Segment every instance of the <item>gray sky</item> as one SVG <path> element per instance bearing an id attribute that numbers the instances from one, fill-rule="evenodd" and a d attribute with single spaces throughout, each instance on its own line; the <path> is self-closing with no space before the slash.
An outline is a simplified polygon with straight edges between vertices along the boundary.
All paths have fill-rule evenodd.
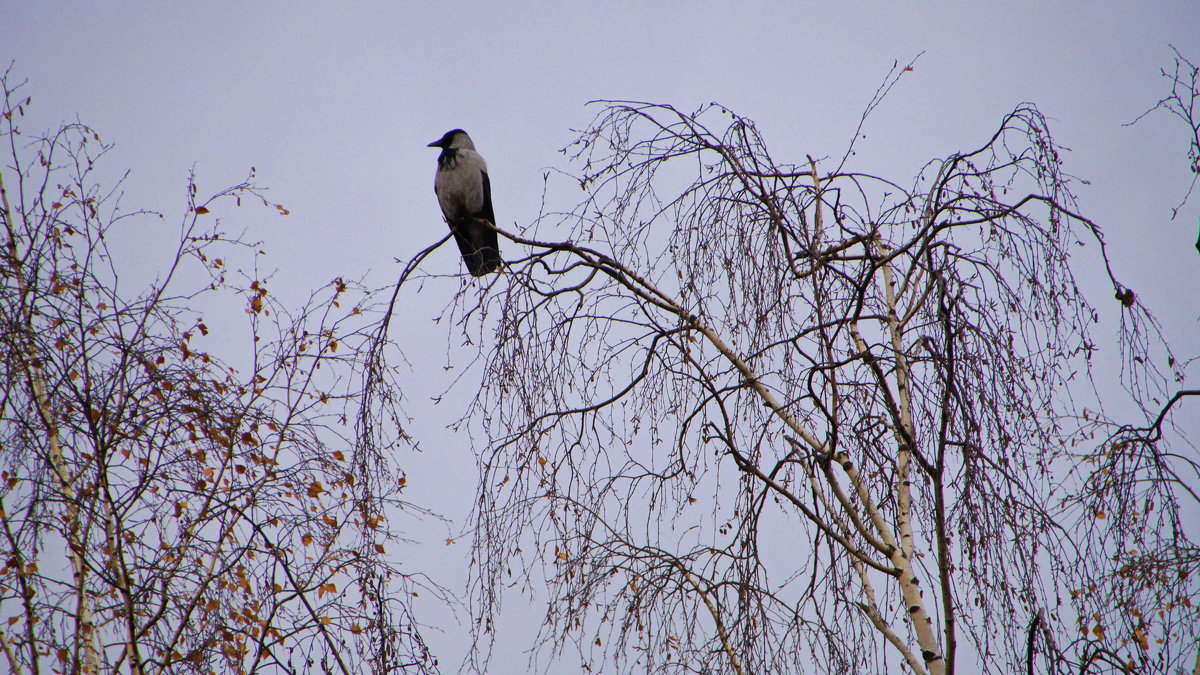
<path id="1" fill-rule="evenodd" d="M 922 55 L 870 122 L 852 168 L 907 181 L 928 160 L 982 144 L 1017 102 L 1034 101 L 1050 119 L 1057 139 L 1069 148 L 1066 170 L 1092 183 L 1078 186 L 1081 209 L 1105 228 L 1118 276 L 1156 312 L 1180 357 L 1200 353 L 1200 257 L 1194 249 L 1200 198 L 1171 222 L 1170 213 L 1189 185 L 1184 128 L 1164 113 L 1122 128 L 1166 92 L 1157 70 L 1171 62 L 1170 44 L 1200 63 L 1200 2 L 814 3 L 648 2 L 474 3 L 358 2 L 13 2 L 0 4 L 0 66 L 12 61 L 34 100 L 32 132 L 78 117 L 117 145 L 108 167 L 132 169 L 125 204 L 179 213 L 188 169 L 195 165 L 202 192 L 235 183 L 254 165 L 262 182 L 293 214 L 281 219 L 265 209 L 239 211 L 228 226 L 264 240 L 279 271 L 273 290 L 299 298 L 335 276 L 369 276 L 383 286 L 400 271 L 393 258 L 404 259 L 446 234 L 431 188 L 436 152 L 424 146 L 450 128 L 466 128 L 489 163 L 498 225 L 518 229 L 537 217 L 544 168 L 567 166 L 558 152 L 592 117 L 584 102 L 599 98 L 642 99 L 690 109 L 714 100 L 758 122 L 777 160 L 840 157 L 865 105 L 893 63 Z M 451 588 L 461 588 L 467 544 L 444 545 L 463 523 L 475 490 L 469 438 L 443 430 L 462 408 L 429 401 L 447 387 L 445 329 L 431 322 L 459 281 L 445 278 L 404 299 L 407 314 L 393 332 L 414 363 L 405 395 L 424 454 L 400 460 L 409 469 L 410 499 L 453 518 L 454 528 L 414 528 L 413 564 Z M 431 603 L 417 607 L 447 631 L 427 636 L 450 670 L 463 655 L 462 633 Z M 446 245 L 424 264 L 431 274 L 461 272 L 457 251 Z M 1098 285 L 1097 305 L 1112 317 L 1106 288 Z M 152 260 L 164 251 L 131 250 L 130 254 Z M 509 671 L 499 664 L 492 672 L 524 672 L 519 657 Z M 574 193 L 553 206 L 569 208 Z M 512 616 L 538 617 L 533 609 Z"/>

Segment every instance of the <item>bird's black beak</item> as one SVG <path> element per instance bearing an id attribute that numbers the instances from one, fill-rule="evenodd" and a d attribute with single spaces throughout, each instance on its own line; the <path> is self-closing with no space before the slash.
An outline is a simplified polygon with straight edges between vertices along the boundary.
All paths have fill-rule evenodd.
<path id="1" fill-rule="evenodd" d="M 442 139 L 438 139 L 428 144 L 427 147 L 442 147 Z"/>

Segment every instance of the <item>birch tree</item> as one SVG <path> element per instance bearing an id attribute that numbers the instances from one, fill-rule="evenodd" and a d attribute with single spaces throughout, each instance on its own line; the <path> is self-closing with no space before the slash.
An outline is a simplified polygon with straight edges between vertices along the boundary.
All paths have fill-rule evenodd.
<path id="1" fill-rule="evenodd" d="M 0 234 L 3 238 L 0 295 L 0 537 L 0 659 L 11 673 L 318 672 L 428 672 L 437 668 L 409 612 L 411 594 L 424 585 L 420 577 L 404 572 L 384 554 L 398 519 L 403 478 L 385 445 L 403 440 L 377 433 L 372 444 L 357 444 L 343 406 L 358 368 L 359 327 L 370 322 L 371 296 L 353 283 L 335 278 L 299 307 L 287 308 L 273 296 L 258 245 L 228 235 L 220 217 L 245 202 L 286 212 L 249 179 L 206 197 L 189 178 L 185 206 L 165 250 L 144 245 L 135 256 L 113 240 L 172 231 L 171 219 L 155 213 L 122 209 L 120 182 L 104 185 L 106 145 L 96 131 L 80 123 L 67 124 L 44 136 L 24 136 L 19 125 L 32 101 L 6 73 L 2 114 L 4 164 L 0 169 Z M 129 280 L 147 274 L 157 260 L 163 263 L 146 286 Z M 220 351 L 243 356 L 236 367 L 219 359 Z"/>
<path id="2" fill-rule="evenodd" d="M 451 322 L 478 351 L 484 381 L 463 419 L 483 428 L 471 590 L 483 670 L 505 588 L 543 582 L 549 603 L 532 664 L 543 669 L 551 659 L 578 659 L 585 672 L 740 673 L 1173 672 L 1196 659 L 1195 574 L 1110 596 L 1116 529 L 1173 525 L 1176 543 L 1190 538 L 1177 501 L 1163 498 L 1101 509 L 1101 501 L 1126 498 L 1106 477 L 1123 429 L 1161 427 L 1181 373 L 1136 292 L 1122 283 L 1110 264 L 1100 223 L 1080 213 L 1060 148 L 1036 105 L 1015 106 L 975 147 L 948 152 L 906 180 L 856 165 L 862 125 L 840 155 L 778 159 L 752 121 L 714 103 L 689 112 L 664 104 L 607 100 L 568 150 L 581 199 L 573 209 L 546 207 L 537 221 L 510 233 L 505 273 L 463 287 L 449 306 Z M 1110 354 L 1120 344 L 1125 390 L 1139 421 L 1127 427 L 1097 411 L 1102 393 L 1090 374 L 1100 344 Z M 1089 299 L 1075 275 L 1080 265 L 1099 273 L 1109 289 Z M 1120 316 L 1119 335 L 1097 335 L 1098 302 Z M 863 124 L 904 71 L 898 67 L 870 101 Z M 1136 450 L 1141 458 L 1162 451 L 1168 442 L 1156 437 Z"/>

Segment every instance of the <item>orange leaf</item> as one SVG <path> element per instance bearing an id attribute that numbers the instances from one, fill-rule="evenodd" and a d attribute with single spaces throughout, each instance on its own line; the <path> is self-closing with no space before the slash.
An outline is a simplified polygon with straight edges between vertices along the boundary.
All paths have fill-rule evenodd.
<path id="1" fill-rule="evenodd" d="M 384 546 L 380 544 L 375 544 L 374 547 L 376 553 L 382 554 L 386 551 L 385 550 Z"/>
<path id="2" fill-rule="evenodd" d="M 209 209 L 204 206 L 199 206 L 195 208 L 195 213 L 199 215 L 203 215 L 209 213 Z"/>

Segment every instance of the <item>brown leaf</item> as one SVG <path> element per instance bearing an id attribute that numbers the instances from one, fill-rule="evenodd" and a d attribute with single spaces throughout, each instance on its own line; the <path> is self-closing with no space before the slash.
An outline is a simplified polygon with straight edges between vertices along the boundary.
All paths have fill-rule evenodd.
<path id="1" fill-rule="evenodd" d="M 1148 651 L 1149 647 L 1148 640 L 1145 632 L 1140 628 L 1134 630 L 1134 637 L 1141 650 Z"/>

